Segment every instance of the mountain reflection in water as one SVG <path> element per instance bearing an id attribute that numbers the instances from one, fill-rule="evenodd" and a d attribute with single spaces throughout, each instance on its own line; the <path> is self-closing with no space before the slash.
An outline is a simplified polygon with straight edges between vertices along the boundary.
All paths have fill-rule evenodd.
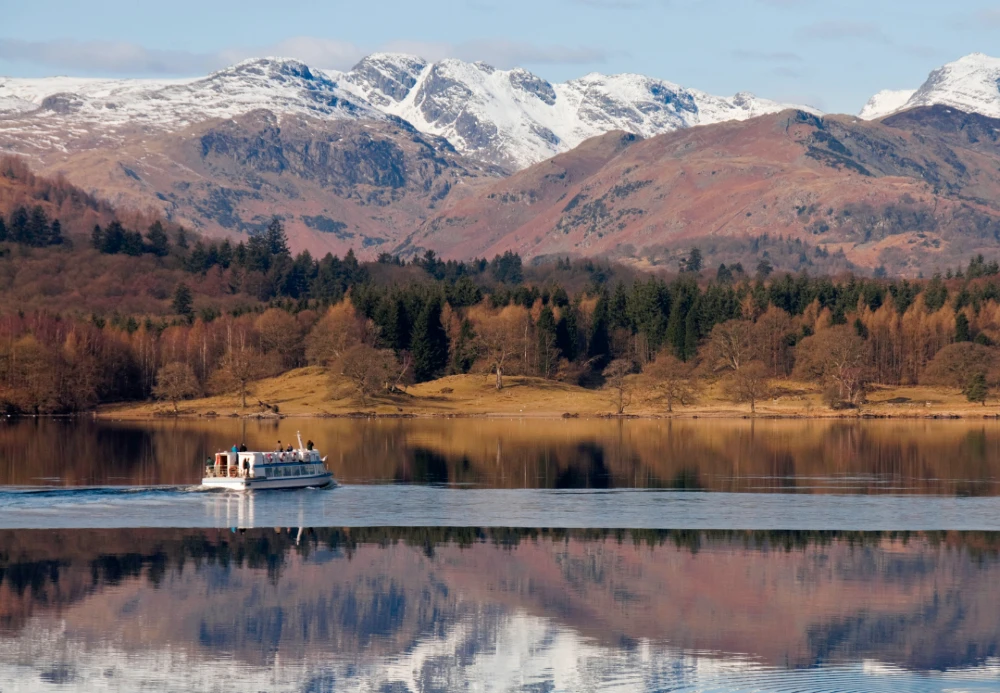
<path id="1" fill-rule="evenodd" d="M 494 488 L 540 488 L 563 489 L 644 488 L 738 492 L 913 494 L 1000 496 L 1000 421 L 947 421 L 601 420 L 463 419 L 327 419 L 264 421 L 227 419 L 142 422 L 26 420 L 0 423 L 0 485 L 187 485 L 199 482 L 202 462 L 214 452 L 245 441 L 251 448 L 272 449 L 278 440 L 292 442 L 298 428 L 328 456 L 331 469 L 342 483 L 427 483 Z"/>
<path id="2" fill-rule="evenodd" d="M 623 690 L 996 690 L 1000 684 L 1000 604 L 994 588 L 1000 579 L 1000 533 L 835 533 L 813 532 L 586 531 L 443 528 L 288 529 L 264 530 L 69 530 L 0 531 L 0 680 L 7 690 L 186 690 L 573 690 L 616 688 Z"/>

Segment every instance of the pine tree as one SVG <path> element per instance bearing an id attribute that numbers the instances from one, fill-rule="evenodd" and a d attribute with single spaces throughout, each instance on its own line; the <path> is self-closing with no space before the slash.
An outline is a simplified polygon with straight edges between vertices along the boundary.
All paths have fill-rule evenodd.
<path id="1" fill-rule="evenodd" d="M 64 242 L 64 238 L 62 234 L 61 223 L 58 218 L 51 223 L 48 241 L 48 245 L 60 245 Z"/>
<path id="2" fill-rule="evenodd" d="M 606 292 L 601 294 L 595 307 L 587 342 L 587 357 L 593 360 L 593 366 L 595 370 L 601 370 L 610 362 L 609 315 L 609 299 Z"/>
<path id="3" fill-rule="evenodd" d="M 978 372 L 973 375 L 969 380 L 963 391 L 969 402 L 980 402 L 984 407 L 989 393 L 987 381 L 984 373 Z"/>
<path id="4" fill-rule="evenodd" d="M 95 224 L 91 234 L 90 243 L 93 249 L 101 251 L 103 247 L 103 230 L 99 224 Z"/>
<path id="5" fill-rule="evenodd" d="M 144 247 L 141 233 L 137 231 L 124 230 L 122 236 L 121 251 L 125 254 L 130 256 L 137 257 L 143 254 Z"/>
<path id="6" fill-rule="evenodd" d="M 182 227 L 180 227 L 177 232 L 176 237 L 176 243 L 177 247 L 185 250 L 189 247 L 188 241 L 187 234 L 186 230 Z"/>
<path id="7" fill-rule="evenodd" d="M 431 298 L 425 304 L 415 321 L 411 339 L 411 351 L 413 359 L 414 377 L 418 383 L 433 379 L 443 371 L 448 362 L 448 337 L 441 323 L 441 304 L 439 298 Z"/>
<path id="8" fill-rule="evenodd" d="M 3 242 L 7 240 L 8 234 L 6 224 L 2 216 L 0 216 L 0 242 Z"/>
<path id="9" fill-rule="evenodd" d="M 27 225 L 24 239 L 22 242 L 35 247 L 41 247 L 47 245 L 50 233 L 49 221 L 44 209 L 40 205 L 36 205 L 32 210 Z"/>
<path id="10" fill-rule="evenodd" d="M 193 314 L 193 296 L 189 287 L 183 283 L 179 283 L 175 290 L 172 303 L 172 308 L 175 313 L 190 319 Z"/>
<path id="11" fill-rule="evenodd" d="M 559 358 L 559 353 L 557 347 L 557 327 L 553 311 L 549 306 L 545 306 L 540 313 L 536 329 L 538 345 L 537 349 L 539 374 L 543 377 L 550 377 L 554 371 Z"/>
<path id="12" fill-rule="evenodd" d="M 169 251 L 169 239 L 160 221 L 156 220 L 148 229 L 146 236 L 149 252 L 158 257 L 163 257 L 167 255 Z"/>
<path id="13" fill-rule="evenodd" d="M 556 327 L 557 341 L 557 347 L 560 353 L 568 360 L 575 361 L 579 352 L 578 341 L 578 304 L 568 305 L 562 311 Z"/>
<path id="14" fill-rule="evenodd" d="M 274 216 L 269 224 L 265 233 L 265 238 L 267 250 L 271 256 L 290 255 L 286 234 L 281 221 L 279 217 Z"/>
<path id="15" fill-rule="evenodd" d="M 960 312 L 956 316 L 955 339 L 956 342 L 967 342 L 971 341 L 970 327 L 968 319 L 964 313 Z"/>
<path id="16" fill-rule="evenodd" d="M 17 206 L 10 215 L 8 233 L 10 241 L 18 243 L 26 243 L 28 239 L 28 227 L 29 217 L 27 209 L 22 206 Z"/>
<path id="17" fill-rule="evenodd" d="M 458 335 L 452 347 L 451 368 L 454 373 L 468 373 L 471 369 L 475 361 L 476 356 L 475 333 L 472 323 L 467 319 L 462 321 Z"/>

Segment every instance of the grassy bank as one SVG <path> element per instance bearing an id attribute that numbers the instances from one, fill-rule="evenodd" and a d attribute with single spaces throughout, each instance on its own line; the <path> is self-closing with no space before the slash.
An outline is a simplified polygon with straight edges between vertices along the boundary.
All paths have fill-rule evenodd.
<path id="1" fill-rule="evenodd" d="M 180 416 L 240 416 L 273 415 L 273 405 L 282 416 L 340 416 L 356 414 L 435 416 L 487 416 L 559 417 L 567 414 L 585 417 L 613 415 L 615 395 L 608 389 L 588 389 L 560 382 L 528 377 L 507 377 L 502 391 L 495 390 L 493 376 L 473 375 L 451 376 L 409 387 L 406 392 L 380 396 L 362 402 L 346 382 L 320 367 L 301 368 L 256 383 L 244 410 L 237 396 L 228 394 L 180 402 Z M 850 418 L 864 416 L 904 418 L 950 417 L 955 416 L 978 418 L 1000 414 L 1000 405 L 994 397 L 985 406 L 968 402 L 960 392 L 946 388 L 917 386 L 876 388 L 861 409 L 833 411 L 823 402 L 820 389 L 807 383 L 784 380 L 774 382 L 775 396 L 757 403 L 757 417 Z M 731 403 L 718 382 L 705 385 L 694 404 L 674 407 L 673 417 L 742 417 L 750 415 L 749 405 Z M 624 414 L 648 417 L 669 416 L 662 397 L 635 375 L 630 403 Z M 165 401 L 103 407 L 97 415 L 112 418 L 145 418 L 172 415 L 173 406 Z"/>

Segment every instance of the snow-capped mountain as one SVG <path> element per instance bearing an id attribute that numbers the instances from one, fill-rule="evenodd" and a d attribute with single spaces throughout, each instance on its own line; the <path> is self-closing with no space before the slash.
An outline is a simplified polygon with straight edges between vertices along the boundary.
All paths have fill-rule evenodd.
<path id="1" fill-rule="evenodd" d="M 118 80 L 57 77 L 38 79 L 0 79 L 0 132 L 23 125 L 50 130 L 64 127 L 69 130 L 81 126 L 114 129 L 123 126 L 133 126 L 172 129 L 214 118 L 229 118 L 258 109 L 328 118 L 383 118 L 383 114 L 363 101 L 357 101 L 320 70 L 315 71 L 299 61 L 276 58 L 262 58 L 243 62 L 200 79 L 184 80 Z M 26 114 L 33 117 L 25 122 Z"/>
<path id="2" fill-rule="evenodd" d="M 445 137 L 462 153 L 515 170 L 567 151 L 586 139 L 618 128 L 647 137 L 681 128 L 727 120 L 741 120 L 790 107 L 743 93 L 723 98 L 640 75 L 592 75 L 555 85 L 523 69 L 499 70 L 485 64 L 448 60 L 432 63 L 412 55 L 373 54 L 347 72 L 317 70 L 295 60 L 271 58 L 249 60 L 196 80 L 120 80 L 72 78 L 0 79 L 0 135 L 23 137 L 23 144 L 38 150 L 65 149 L 115 138 L 117 130 L 136 127 L 169 130 L 214 118 L 229 118 L 258 109 L 324 118 L 384 119 L 387 115 L 402 118 L 424 133 Z"/>
<path id="3" fill-rule="evenodd" d="M 719 97 L 637 74 L 603 75 L 595 73 L 563 83 L 552 84 L 524 69 L 500 70 L 486 64 L 449 60 L 432 63 L 404 54 L 373 54 L 346 73 L 329 73 L 331 77 L 384 112 L 406 119 L 421 131 L 445 137 L 464 153 L 517 170 L 573 148 L 586 139 L 619 129 L 647 137 L 695 125 L 745 119 L 791 107 L 744 93 L 731 97 Z"/>
<path id="4" fill-rule="evenodd" d="M 921 87 L 915 90 L 883 91 L 873 97 L 861 111 L 860 118 L 875 119 L 900 111 L 923 106 L 941 105 L 953 107 L 959 110 L 1000 119 L 1000 60 L 980 53 L 974 53 L 947 64 L 933 71 Z"/>

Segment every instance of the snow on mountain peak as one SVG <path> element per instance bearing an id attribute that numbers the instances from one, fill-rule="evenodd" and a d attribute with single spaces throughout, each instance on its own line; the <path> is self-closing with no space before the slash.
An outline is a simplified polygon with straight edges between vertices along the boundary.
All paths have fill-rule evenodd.
<path id="1" fill-rule="evenodd" d="M 61 133 L 79 131 L 81 125 L 102 132 L 127 125 L 171 129 L 210 118 L 228 118 L 258 109 L 326 118 L 382 118 L 388 115 L 406 119 L 419 131 L 447 138 L 462 153 L 516 170 L 572 148 L 588 138 L 619 129 L 647 137 L 690 126 L 753 117 L 787 108 L 744 92 L 732 97 L 718 97 L 638 74 L 605 75 L 594 73 L 556 85 L 522 68 L 500 69 L 486 63 L 449 59 L 433 62 L 402 53 L 373 53 L 345 72 L 316 69 L 291 58 L 267 57 L 248 59 L 202 78 L 181 80 L 108 80 L 57 78 L 34 80 L 0 80 L 0 128 L 18 127 L 38 134 L 39 122 L 26 123 L 30 112 L 44 113 L 45 134 L 37 141 L 51 144 Z"/>
<path id="2" fill-rule="evenodd" d="M 981 53 L 971 53 L 932 71 L 922 86 L 914 91 L 883 91 L 875 95 L 861 111 L 860 117 L 868 119 L 878 118 L 900 111 L 923 106 L 940 105 L 950 106 L 962 111 L 1000 118 L 1000 59 Z"/>

